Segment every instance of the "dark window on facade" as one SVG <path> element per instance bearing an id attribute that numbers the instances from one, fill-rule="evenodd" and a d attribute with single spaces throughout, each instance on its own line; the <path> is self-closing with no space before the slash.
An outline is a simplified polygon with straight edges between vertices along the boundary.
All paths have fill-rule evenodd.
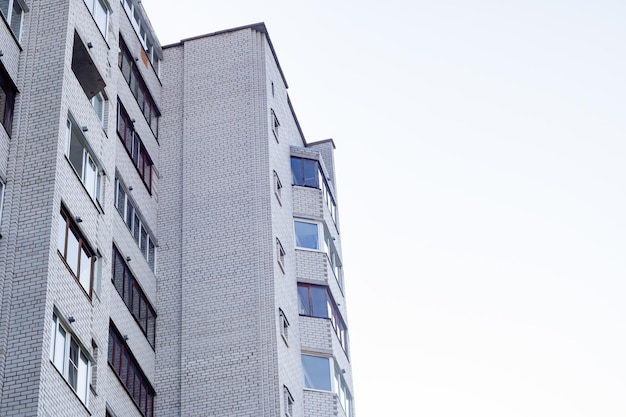
<path id="1" fill-rule="evenodd" d="M 138 105 L 155 136 L 158 137 L 158 120 L 160 113 L 140 73 L 135 60 L 120 36 L 120 51 L 118 63 L 124 77 L 137 101 Z"/>
<path id="2" fill-rule="evenodd" d="M 13 113 L 17 89 L 16 87 L 2 63 L 0 63 L 0 120 L 10 138 L 12 131 Z"/>
<path id="3" fill-rule="evenodd" d="M 133 126 L 135 122 L 130 117 L 120 101 L 118 101 L 117 132 L 120 139 L 124 144 L 127 151 L 145 185 L 150 193 L 152 192 L 152 184 L 153 162 L 147 151 L 147 150 Z"/>
<path id="4" fill-rule="evenodd" d="M 112 277 L 113 283 L 116 289 L 143 332 L 152 348 L 155 349 L 155 334 L 156 314 L 148 299 L 131 272 L 119 250 L 114 245 L 113 250 L 113 272 Z"/>
<path id="5" fill-rule="evenodd" d="M 118 377 L 132 399 L 142 414 L 146 417 L 154 417 L 154 402 L 155 392 L 123 338 L 113 324 L 110 322 L 109 338 L 108 362 Z"/>
<path id="6" fill-rule="evenodd" d="M 72 273 L 86 293 L 90 298 L 93 281 L 96 259 L 95 253 L 90 248 L 67 212 L 62 208 L 59 216 L 58 243 L 57 247 L 59 253 Z"/>
<path id="7" fill-rule="evenodd" d="M 323 318 L 329 319 L 343 349 L 347 354 L 347 328 L 327 286 L 322 286 L 302 283 L 298 283 L 299 315 Z"/>
<path id="8" fill-rule="evenodd" d="M 319 188 L 319 166 L 318 161 L 310 159 L 295 157 L 291 156 L 292 180 L 293 185 L 304 186 L 306 187 Z"/>

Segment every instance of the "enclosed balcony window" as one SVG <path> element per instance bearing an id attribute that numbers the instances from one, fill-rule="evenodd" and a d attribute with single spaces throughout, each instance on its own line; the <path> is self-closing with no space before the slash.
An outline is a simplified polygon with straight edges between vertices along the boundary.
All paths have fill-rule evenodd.
<path id="1" fill-rule="evenodd" d="M 82 131 L 73 120 L 68 119 L 66 127 L 67 128 L 66 139 L 66 154 L 69 161 L 91 198 L 99 202 L 102 202 L 102 194 L 101 165 L 98 163 L 93 154 L 88 148 L 86 138 L 83 136 Z"/>
<path id="2" fill-rule="evenodd" d="M 22 0 L 0 0 L 0 11 L 7 22 L 16 38 L 20 41 L 21 35 L 21 29 L 22 27 L 24 10 L 27 9 L 24 4 Z"/>
<path id="3" fill-rule="evenodd" d="M 327 391 L 332 391 L 331 371 L 330 358 L 326 357 L 309 355 L 302 354 L 301 356 L 304 375 L 304 384 L 305 388 Z"/>
<path id="4" fill-rule="evenodd" d="M 319 178 L 319 164 L 317 160 L 301 158 L 291 156 L 292 180 L 293 185 L 303 186 L 307 187 L 318 188 L 320 183 Z"/>

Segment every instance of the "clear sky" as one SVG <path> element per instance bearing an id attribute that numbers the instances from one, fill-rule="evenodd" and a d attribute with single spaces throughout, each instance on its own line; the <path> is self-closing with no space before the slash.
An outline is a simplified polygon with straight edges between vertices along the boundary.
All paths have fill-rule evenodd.
<path id="1" fill-rule="evenodd" d="M 626 3 L 622 0 L 508 0 L 266 1 L 146 0 L 142 2 L 163 45 L 213 31 L 265 21 L 288 82 L 291 99 L 308 142 L 333 137 L 337 146 L 338 185 L 357 417 L 406 416 L 443 417 L 600 417 L 626 416 L 626 29 Z"/>

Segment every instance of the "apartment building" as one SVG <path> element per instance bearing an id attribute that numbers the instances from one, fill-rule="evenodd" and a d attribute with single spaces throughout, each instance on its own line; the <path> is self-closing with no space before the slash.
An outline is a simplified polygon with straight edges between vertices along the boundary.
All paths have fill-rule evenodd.
<path id="1" fill-rule="evenodd" d="M 0 416 L 268 416 L 354 416 L 352 381 L 332 139 L 307 143 L 287 94 L 287 83 L 265 25 L 258 24 L 202 35 L 162 47 L 139 0 L 0 0 L 0 233 Z"/>

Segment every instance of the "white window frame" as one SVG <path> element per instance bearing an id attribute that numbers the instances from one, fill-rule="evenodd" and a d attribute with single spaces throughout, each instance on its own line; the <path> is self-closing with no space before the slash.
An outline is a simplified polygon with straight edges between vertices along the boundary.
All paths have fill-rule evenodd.
<path id="1" fill-rule="evenodd" d="M 124 221 L 144 258 L 153 272 L 155 273 L 157 245 L 151 232 L 146 227 L 145 222 L 131 199 L 128 191 L 121 181 L 116 176 L 115 183 L 115 197 L 114 202 L 116 209 Z M 119 210 L 122 204 L 123 210 Z"/>
<path id="2" fill-rule="evenodd" d="M 98 92 L 97 94 L 92 97 L 91 102 L 93 108 L 101 123 L 104 128 L 105 116 L 105 111 L 107 104 L 107 100 L 102 92 Z M 100 104 L 100 108 L 98 110 L 98 104 Z"/>
<path id="3" fill-rule="evenodd" d="M 57 313 L 53 313 L 53 324 L 50 349 L 50 360 L 66 381 L 81 401 L 87 406 L 89 397 L 89 387 L 91 379 L 91 358 L 78 339 L 73 335 L 68 326 L 64 325 L 58 317 Z M 77 363 L 73 363 L 71 356 L 72 341 L 78 350 L 77 355 Z M 75 377 L 71 376 L 70 371 L 72 367 L 75 369 Z"/>
<path id="4" fill-rule="evenodd" d="M 97 26 L 105 39 L 107 39 L 108 28 L 109 22 L 109 17 L 111 13 L 111 9 L 108 3 L 104 0 L 84 0 L 86 5 L 90 12 Z M 98 21 L 97 14 L 97 10 L 104 11 L 105 15 L 105 20 L 102 28 Z M 100 5 L 99 9 L 95 8 Z"/>
<path id="5" fill-rule="evenodd" d="M 309 390 L 325 392 L 334 392 L 335 381 L 334 374 L 334 360 L 332 357 L 307 353 L 302 353 L 300 357 L 305 357 L 303 356 L 318 358 L 327 360 L 329 382 L 328 380 L 329 390 L 320 388 L 312 387 L 308 387 L 307 384 L 306 377 L 307 373 L 304 364 L 304 360 L 302 360 L 302 364 L 304 377 L 303 385 L 305 390 Z"/>
<path id="6" fill-rule="evenodd" d="M 78 125 L 72 117 L 68 117 L 66 125 L 66 147 L 65 154 L 72 167 L 80 179 L 87 192 L 93 200 L 101 204 L 102 200 L 102 166 L 96 158 L 88 145 L 87 141 Z M 82 147 L 82 159 L 80 167 L 76 167 L 72 161 L 71 152 L 73 138 L 77 141 L 76 145 Z M 89 165 L 93 166 L 93 169 L 89 170 Z"/>
<path id="7" fill-rule="evenodd" d="M 7 14 L 2 13 L 10 28 L 13 33 L 18 41 L 21 39 L 21 34 L 23 25 L 23 21 L 24 13 L 28 11 L 28 7 L 23 0 L 9 0 L 7 10 Z M 14 20 L 14 13 L 16 9 L 16 4 L 19 8 L 19 14 L 18 18 L 19 20 L 17 29 L 17 33 L 15 32 L 13 18 Z"/>
<path id="8" fill-rule="evenodd" d="M 294 221 L 294 237 L 297 250 L 298 249 L 319 251 L 323 251 L 326 244 L 324 239 L 325 235 L 323 225 L 318 221 L 296 218 Z M 296 223 L 304 223 L 313 224 L 317 226 L 317 248 L 312 248 L 298 245 L 298 238 L 296 230 Z"/>

